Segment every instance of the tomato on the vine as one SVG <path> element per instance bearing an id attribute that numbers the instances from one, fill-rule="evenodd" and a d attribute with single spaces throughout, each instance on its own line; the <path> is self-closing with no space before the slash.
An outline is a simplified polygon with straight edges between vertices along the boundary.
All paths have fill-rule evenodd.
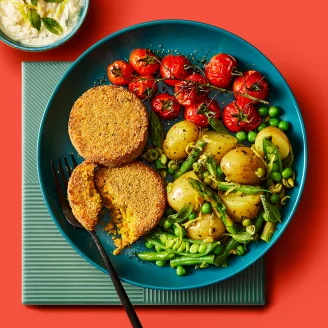
<path id="1" fill-rule="evenodd" d="M 185 56 L 181 55 L 175 55 L 169 54 L 162 59 L 160 69 L 161 76 L 164 78 L 171 78 L 169 79 L 175 78 L 184 79 L 189 76 L 192 72 L 191 71 L 191 64 L 190 62 Z M 173 86 L 180 81 L 178 80 L 164 80 L 164 82 L 171 86 Z"/>
<path id="2" fill-rule="evenodd" d="M 215 86 L 219 87 L 224 88 L 228 87 L 232 80 L 234 71 L 237 75 L 237 68 L 238 64 L 236 60 L 233 56 L 227 54 L 221 53 L 212 57 L 208 63 L 205 67 L 205 73 L 209 81 Z"/>
<path id="3" fill-rule="evenodd" d="M 191 104 L 201 100 L 206 97 L 209 91 L 204 85 L 208 83 L 207 79 L 203 76 L 196 73 L 194 73 L 189 76 L 183 81 L 181 81 L 175 85 L 175 96 L 178 102 L 182 105 L 187 106 Z"/>
<path id="4" fill-rule="evenodd" d="M 134 49 L 130 55 L 129 61 L 134 70 L 141 76 L 149 75 L 153 75 L 158 69 L 159 68 L 159 64 L 157 59 L 154 53 L 148 49 Z"/>
<path id="5" fill-rule="evenodd" d="M 246 94 L 253 97 L 263 100 L 267 98 L 269 90 L 269 86 L 264 76 L 263 76 L 258 72 L 254 70 L 251 70 L 244 73 L 244 75 L 239 77 L 234 81 L 233 86 L 233 91 L 239 93 Z M 253 100 L 242 96 L 235 93 L 235 98 L 245 104 L 252 102 L 254 102 Z"/>
<path id="6" fill-rule="evenodd" d="M 220 113 L 221 109 L 217 102 L 213 99 L 210 99 L 206 98 L 206 99 L 199 101 L 201 102 L 194 103 L 190 105 L 185 107 L 184 112 L 184 116 L 185 120 L 190 121 L 203 128 L 209 126 L 209 118 L 213 118 L 213 117 L 217 119 L 220 117 Z"/>
<path id="7" fill-rule="evenodd" d="M 132 78 L 133 70 L 132 66 L 128 63 L 125 62 L 121 60 L 117 60 L 108 66 L 107 71 L 108 77 L 110 82 L 116 85 L 120 86 L 127 85 L 131 79 Z"/>
<path id="8" fill-rule="evenodd" d="M 246 104 L 242 102 L 238 101 L 234 101 L 226 106 L 223 111 L 223 121 L 225 125 L 231 132 L 235 132 L 244 131 L 248 132 L 257 128 L 261 122 L 261 118 L 256 109 L 253 103 L 248 103 Z"/>
<path id="9" fill-rule="evenodd" d="M 172 119 L 178 117 L 180 112 L 180 105 L 177 101 L 175 97 L 166 93 L 162 93 L 154 97 L 152 101 L 152 110 L 156 113 L 160 115 L 163 119 Z"/>
<path id="10" fill-rule="evenodd" d="M 128 85 L 128 90 L 134 93 L 138 98 L 143 99 L 150 99 L 157 91 L 157 85 L 155 80 L 153 76 L 149 75 L 144 76 L 140 77 L 135 77 Z"/>

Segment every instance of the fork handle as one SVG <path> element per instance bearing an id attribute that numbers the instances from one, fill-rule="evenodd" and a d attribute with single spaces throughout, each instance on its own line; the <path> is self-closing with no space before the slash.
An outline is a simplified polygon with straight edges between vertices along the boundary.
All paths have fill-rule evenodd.
<path id="1" fill-rule="evenodd" d="M 102 257 L 108 272 L 109 276 L 110 276 L 114 286 L 120 299 L 122 304 L 126 311 L 131 323 L 133 327 L 138 328 L 143 328 L 138 317 L 120 280 L 110 260 L 99 239 L 95 231 L 89 231 Z"/>

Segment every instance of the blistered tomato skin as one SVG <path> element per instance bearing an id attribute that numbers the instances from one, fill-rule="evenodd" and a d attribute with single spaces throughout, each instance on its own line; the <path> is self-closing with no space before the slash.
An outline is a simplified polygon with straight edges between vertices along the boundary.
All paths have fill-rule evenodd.
<path id="1" fill-rule="evenodd" d="M 128 90 L 132 92 L 140 99 L 150 99 L 156 93 L 158 89 L 154 77 L 150 75 L 145 75 L 147 76 L 139 77 L 135 77 L 128 85 Z"/>
<path id="2" fill-rule="evenodd" d="M 231 132 L 235 132 L 244 131 L 248 132 L 254 130 L 261 122 L 261 118 L 256 109 L 253 103 L 249 103 L 245 104 L 239 101 L 234 101 L 228 105 L 224 108 L 222 117 L 225 125 Z"/>
<path id="3" fill-rule="evenodd" d="M 170 54 L 163 58 L 161 62 L 162 62 L 160 66 L 160 71 L 162 78 L 170 78 L 168 79 L 179 78 L 175 80 L 164 80 L 165 83 L 171 86 L 173 86 L 179 82 L 181 81 L 179 79 L 184 79 L 186 78 L 192 73 L 190 68 L 191 64 L 189 60 L 184 56 L 180 55 L 174 55 Z"/>
<path id="4" fill-rule="evenodd" d="M 244 75 L 239 77 L 234 81 L 233 86 L 233 91 L 236 93 L 247 94 L 258 99 L 264 100 L 267 98 L 269 91 L 269 86 L 264 76 L 262 76 L 258 71 L 251 70 L 244 73 Z M 235 98 L 239 101 L 245 104 L 252 102 L 259 103 L 250 99 L 237 94 L 235 94 Z"/>
<path id="5" fill-rule="evenodd" d="M 112 84 L 120 86 L 126 85 L 131 81 L 133 72 L 133 69 L 131 65 L 121 60 L 117 60 L 108 66 L 107 71 L 109 80 Z"/>
<path id="6" fill-rule="evenodd" d="M 184 106 L 188 106 L 203 99 L 207 97 L 209 91 L 207 87 L 203 87 L 208 83 L 207 79 L 203 76 L 197 73 L 193 73 L 184 80 L 176 84 L 175 85 L 175 96 L 177 100 L 180 104 Z"/>
<path id="7" fill-rule="evenodd" d="M 210 117 L 215 117 L 213 118 L 219 119 L 221 110 L 218 104 L 215 100 L 205 99 L 201 101 L 190 105 L 185 107 L 184 114 L 185 120 L 190 121 L 203 128 L 209 126 L 208 117 L 204 114 L 198 112 L 202 112 L 206 111 Z"/>
<path id="8" fill-rule="evenodd" d="M 175 118 L 179 116 L 181 106 L 180 105 L 175 98 L 175 97 L 166 93 L 162 93 L 153 98 L 152 103 L 152 110 L 156 113 L 160 115 L 163 119 L 171 119 Z"/>
<path id="9" fill-rule="evenodd" d="M 237 68 L 238 64 L 236 60 L 233 56 L 221 53 L 212 57 L 208 63 L 205 68 L 205 73 L 210 83 L 217 87 L 226 88 L 229 86 L 233 78 L 233 70 Z"/>
<path id="10" fill-rule="evenodd" d="M 159 64 L 157 59 L 153 52 L 148 49 L 134 49 L 130 55 L 129 61 L 131 65 L 136 73 L 141 76 L 152 75 L 159 69 Z"/>

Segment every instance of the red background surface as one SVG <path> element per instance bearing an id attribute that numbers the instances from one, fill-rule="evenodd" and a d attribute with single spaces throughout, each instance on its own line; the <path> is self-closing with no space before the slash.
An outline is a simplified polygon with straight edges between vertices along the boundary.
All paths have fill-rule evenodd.
<path id="1" fill-rule="evenodd" d="M 219 26 L 241 36 L 259 49 L 276 65 L 288 82 L 294 93 L 301 108 L 307 129 L 309 146 L 309 162 L 306 186 L 297 212 L 285 233 L 266 256 L 267 278 L 267 306 L 261 307 L 138 307 L 137 311 L 145 327 L 216 327 L 223 326 L 302 327 L 312 326 L 327 327 L 326 317 L 327 313 L 326 303 L 328 270 L 327 223 L 328 218 L 324 192 L 327 181 L 327 157 L 326 144 L 328 127 L 326 116 L 328 111 L 326 97 L 328 92 L 327 75 L 328 69 L 327 20 L 324 0 L 313 0 L 304 4 L 296 0 L 287 0 L 218 1 L 214 0 L 202 1 L 169 0 L 163 1 L 91 0 L 90 10 L 84 25 L 72 40 L 58 49 L 43 53 L 24 53 L 0 43 L 0 95 L 1 125 L 0 133 L 1 147 L 0 155 L 1 175 L 0 199 L 2 227 L 1 241 L 0 300 L 0 327 L 62 327 L 92 327 L 104 325 L 108 327 L 129 327 L 129 323 L 121 307 L 42 307 L 22 306 L 21 300 L 21 61 L 49 61 L 74 60 L 95 42 L 117 30 L 141 22 L 158 19 L 176 18 L 196 20 Z"/>

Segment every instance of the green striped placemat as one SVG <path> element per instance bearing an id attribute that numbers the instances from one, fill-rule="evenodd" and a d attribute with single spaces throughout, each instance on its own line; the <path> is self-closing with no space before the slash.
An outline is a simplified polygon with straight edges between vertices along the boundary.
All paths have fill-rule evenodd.
<path id="1" fill-rule="evenodd" d="M 57 83 L 71 64 L 68 62 L 28 62 L 23 64 L 23 277 L 22 300 L 23 304 L 72 304 L 95 305 L 101 304 L 116 305 L 120 304 L 114 288 L 108 276 L 98 270 L 77 254 L 66 241 L 57 229 L 48 212 L 41 193 L 37 175 L 37 137 L 41 119 L 48 100 Z M 145 289 L 124 283 L 125 288 L 133 304 L 138 305 L 203 305 L 207 304 L 234 305 L 265 305 L 265 297 L 264 262 L 262 258 L 252 266 L 233 278 L 214 285 L 203 288 L 184 291 L 164 291 Z"/>

